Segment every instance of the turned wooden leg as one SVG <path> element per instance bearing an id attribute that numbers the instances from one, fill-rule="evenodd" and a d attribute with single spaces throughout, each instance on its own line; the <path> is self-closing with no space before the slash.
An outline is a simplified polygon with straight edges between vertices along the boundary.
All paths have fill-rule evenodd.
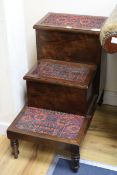
<path id="1" fill-rule="evenodd" d="M 79 168 L 80 152 L 79 154 L 79 146 L 74 146 L 76 145 L 72 146 L 71 147 L 71 167 L 73 170 L 73 171 L 77 172 Z"/>
<path id="2" fill-rule="evenodd" d="M 11 140 L 12 154 L 13 154 L 15 159 L 19 158 L 18 157 L 19 152 L 18 147 L 19 149 L 19 144 L 17 139 L 12 139 L 14 140 Z"/>

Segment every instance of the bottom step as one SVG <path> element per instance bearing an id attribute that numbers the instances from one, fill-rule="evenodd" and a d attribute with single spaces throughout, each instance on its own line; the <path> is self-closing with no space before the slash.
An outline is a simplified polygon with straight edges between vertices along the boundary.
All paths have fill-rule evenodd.
<path id="1" fill-rule="evenodd" d="M 34 139 L 34 138 L 38 140 L 41 139 L 51 140 L 59 142 L 67 143 L 68 144 L 79 145 L 84 136 L 89 125 L 90 119 L 91 118 L 87 118 L 84 116 L 77 115 L 64 113 L 45 109 L 40 108 L 28 107 L 27 106 L 23 108 L 23 109 L 7 130 L 7 135 L 9 139 L 31 139 L 29 138 Z"/>

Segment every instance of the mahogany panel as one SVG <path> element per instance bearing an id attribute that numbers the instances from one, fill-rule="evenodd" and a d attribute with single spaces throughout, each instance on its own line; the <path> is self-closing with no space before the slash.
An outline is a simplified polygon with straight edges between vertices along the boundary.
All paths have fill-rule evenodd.
<path id="1" fill-rule="evenodd" d="M 44 83 L 31 81 L 27 81 L 27 90 L 28 102 L 28 106 L 44 108 L 54 110 L 71 113 L 77 114 L 78 113 L 86 114 L 92 98 L 94 94 L 93 93 L 94 90 L 91 83 L 88 89 L 72 88 L 74 87 L 67 87 L 59 85 Z"/>
<path id="2" fill-rule="evenodd" d="M 33 82 L 27 81 L 27 85 L 28 101 L 28 106 L 38 107 L 43 108 L 54 110 L 71 113 L 78 113 L 78 111 L 82 111 L 81 112 L 85 111 L 85 112 L 87 111 L 87 107 L 85 99 L 86 99 L 86 92 L 83 90 L 78 89 L 74 88 L 66 87 L 58 85 Z"/>
<path id="3" fill-rule="evenodd" d="M 68 61 L 75 62 L 80 62 L 89 63 L 100 64 L 101 58 L 101 47 L 98 35 L 89 34 L 80 32 L 78 33 L 67 32 L 61 31 L 55 31 L 38 29 L 36 32 L 37 52 L 37 59 L 51 59 Z"/>

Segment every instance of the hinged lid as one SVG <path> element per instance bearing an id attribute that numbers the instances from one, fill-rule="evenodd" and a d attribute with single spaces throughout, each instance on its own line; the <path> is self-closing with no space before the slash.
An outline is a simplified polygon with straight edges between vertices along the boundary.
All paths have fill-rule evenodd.
<path id="1" fill-rule="evenodd" d="M 34 25 L 34 29 L 39 29 L 43 28 L 44 29 L 55 30 L 55 29 L 58 30 L 77 31 L 82 30 L 80 31 L 85 32 L 87 31 L 93 33 L 99 33 L 102 25 L 106 19 L 106 17 L 96 16 L 78 15 L 67 14 L 57 13 L 49 13 L 37 23 Z"/>

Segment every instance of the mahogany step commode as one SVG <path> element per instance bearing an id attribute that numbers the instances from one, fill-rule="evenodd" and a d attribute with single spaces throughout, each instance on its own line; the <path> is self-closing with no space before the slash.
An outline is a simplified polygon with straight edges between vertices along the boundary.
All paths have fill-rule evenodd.
<path id="1" fill-rule="evenodd" d="M 100 77 L 103 78 L 100 71 L 103 66 L 101 63 L 101 54 L 102 50 L 99 39 L 100 29 L 106 18 L 102 17 L 78 15 L 63 14 L 55 13 L 48 13 L 44 18 L 34 25 L 34 29 L 36 30 L 37 58 L 37 63 L 24 77 L 27 87 L 27 104 L 13 122 L 12 122 L 7 131 L 7 135 L 11 142 L 12 152 L 15 158 L 18 158 L 19 148 L 18 140 L 20 139 L 38 142 L 47 145 L 51 142 L 51 143 L 59 145 L 62 149 L 68 147 L 71 152 L 71 166 L 74 171 L 77 171 L 79 167 L 79 161 L 80 157 L 79 148 L 89 126 L 96 108 L 97 100 L 99 98 L 100 84 Z M 103 94 L 103 86 L 102 88 L 101 94 Z"/>

